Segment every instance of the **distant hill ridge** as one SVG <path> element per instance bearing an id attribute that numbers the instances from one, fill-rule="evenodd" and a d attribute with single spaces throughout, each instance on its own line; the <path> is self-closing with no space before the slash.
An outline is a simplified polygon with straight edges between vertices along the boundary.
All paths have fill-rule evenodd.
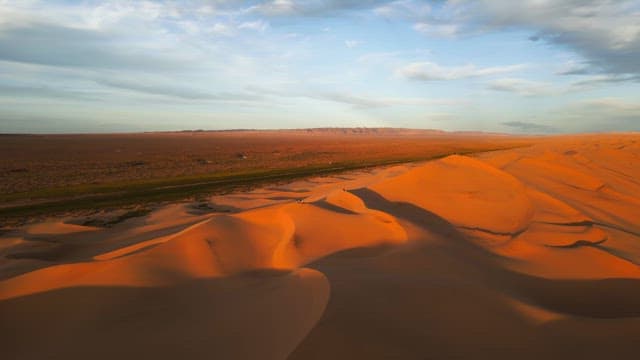
<path id="1" fill-rule="evenodd" d="M 208 130 L 198 129 L 194 130 L 166 131 L 169 133 L 173 132 L 186 133 L 207 133 L 211 132 L 216 133 L 251 132 L 263 132 L 267 133 L 271 132 L 308 133 L 328 134 L 379 135 L 444 135 L 448 134 L 455 135 L 498 135 L 503 136 L 508 134 L 492 132 L 472 131 L 449 131 L 434 129 L 418 129 L 404 128 L 382 127 L 320 127 L 318 128 L 284 129 L 238 129 Z"/>

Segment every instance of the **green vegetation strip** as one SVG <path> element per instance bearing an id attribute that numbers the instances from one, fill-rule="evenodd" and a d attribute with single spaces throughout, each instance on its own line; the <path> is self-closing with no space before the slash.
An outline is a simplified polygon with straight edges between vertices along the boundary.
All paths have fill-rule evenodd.
<path id="1" fill-rule="evenodd" d="M 465 155 L 476 153 L 508 149 L 514 147 L 500 147 L 489 149 L 447 152 L 426 157 L 393 159 L 383 159 L 359 162 L 347 162 L 286 169 L 260 170 L 228 174 L 208 174 L 197 176 L 131 182 L 114 183 L 102 185 L 80 185 L 57 189 L 45 189 L 31 192 L 0 195 L 0 203 L 22 202 L 18 205 L 8 205 L 0 207 L 0 219 L 22 218 L 30 216 L 55 214 L 77 210 L 96 209 L 181 200 L 200 195 L 229 192 L 243 188 L 269 183 L 292 180 L 306 177 L 332 174 L 352 170 L 405 163 L 411 163 L 432 160 L 455 154 Z"/>

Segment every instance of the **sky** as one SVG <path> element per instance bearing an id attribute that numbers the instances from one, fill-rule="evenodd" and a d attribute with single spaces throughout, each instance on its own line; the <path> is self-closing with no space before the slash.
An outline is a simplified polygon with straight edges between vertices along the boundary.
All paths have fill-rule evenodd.
<path id="1" fill-rule="evenodd" d="M 143 131 L 336 127 L 393 127 L 516 133 L 564 133 L 614 131 L 640 131 L 640 0 L 394 0 L 282 0 L 242 1 L 226 0 L 142 1 L 0 0 L 0 133 L 138 132 Z"/>

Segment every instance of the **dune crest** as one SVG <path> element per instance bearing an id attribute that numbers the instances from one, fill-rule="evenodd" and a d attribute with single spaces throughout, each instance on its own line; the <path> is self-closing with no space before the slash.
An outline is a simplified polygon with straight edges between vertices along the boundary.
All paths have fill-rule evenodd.
<path id="1" fill-rule="evenodd" d="M 410 203 L 435 213 L 462 229 L 485 233 L 506 239 L 524 230 L 534 213 L 534 209 L 522 183 L 512 176 L 481 161 L 466 156 L 450 156 L 441 160 L 431 162 L 397 177 L 373 185 L 371 189 L 391 201 Z"/>

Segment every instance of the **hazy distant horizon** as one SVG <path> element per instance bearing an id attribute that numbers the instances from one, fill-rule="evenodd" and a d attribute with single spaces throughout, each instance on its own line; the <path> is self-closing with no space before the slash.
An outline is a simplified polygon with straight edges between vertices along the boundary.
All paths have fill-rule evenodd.
<path id="1" fill-rule="evenodd" d="M 411 0 L 382 1 L 298 0 L 133 1 L 0 0 L 0 133 L 124 133 L 158 131 L 249 129 L 299 129 L 329 127 L 383 127 L 527 134 L 640 131 L 640 0 L 571 0 L 558 1 L 457 0 L 445 1 Z"/>
<path id="2" fill-rule="evenodd" d="M 84 131 L 24 132 L 0 132 L 0 136 L 23 135 L 86 135 L 131 134 L 176 133 L 219 132 L 248 132 L 257 131 L 261 132 L 296 131 L 321 130 L 328 129 L 339 131 L 340 130 L 369 129 L 384 129 L 406 131 L 417 131 L 434 132 L 448 134 L 453 134 L 472 133 L 494 135 L 517 136 L 555 136 L 572 135 L 605 134 L 629 134 L 638 133 L 640 130 L 628 130 L 624 131 L 616 130 L 605 130 L 578 132 L 518 132 L 505 132 L 474 130 L 445 130 L 429 128 L 408 128 L 386 127 L 315 127 L 313 128 L 239 128 L 217 129 L 184 129 L 162 130 L 124 131 Z"/>

